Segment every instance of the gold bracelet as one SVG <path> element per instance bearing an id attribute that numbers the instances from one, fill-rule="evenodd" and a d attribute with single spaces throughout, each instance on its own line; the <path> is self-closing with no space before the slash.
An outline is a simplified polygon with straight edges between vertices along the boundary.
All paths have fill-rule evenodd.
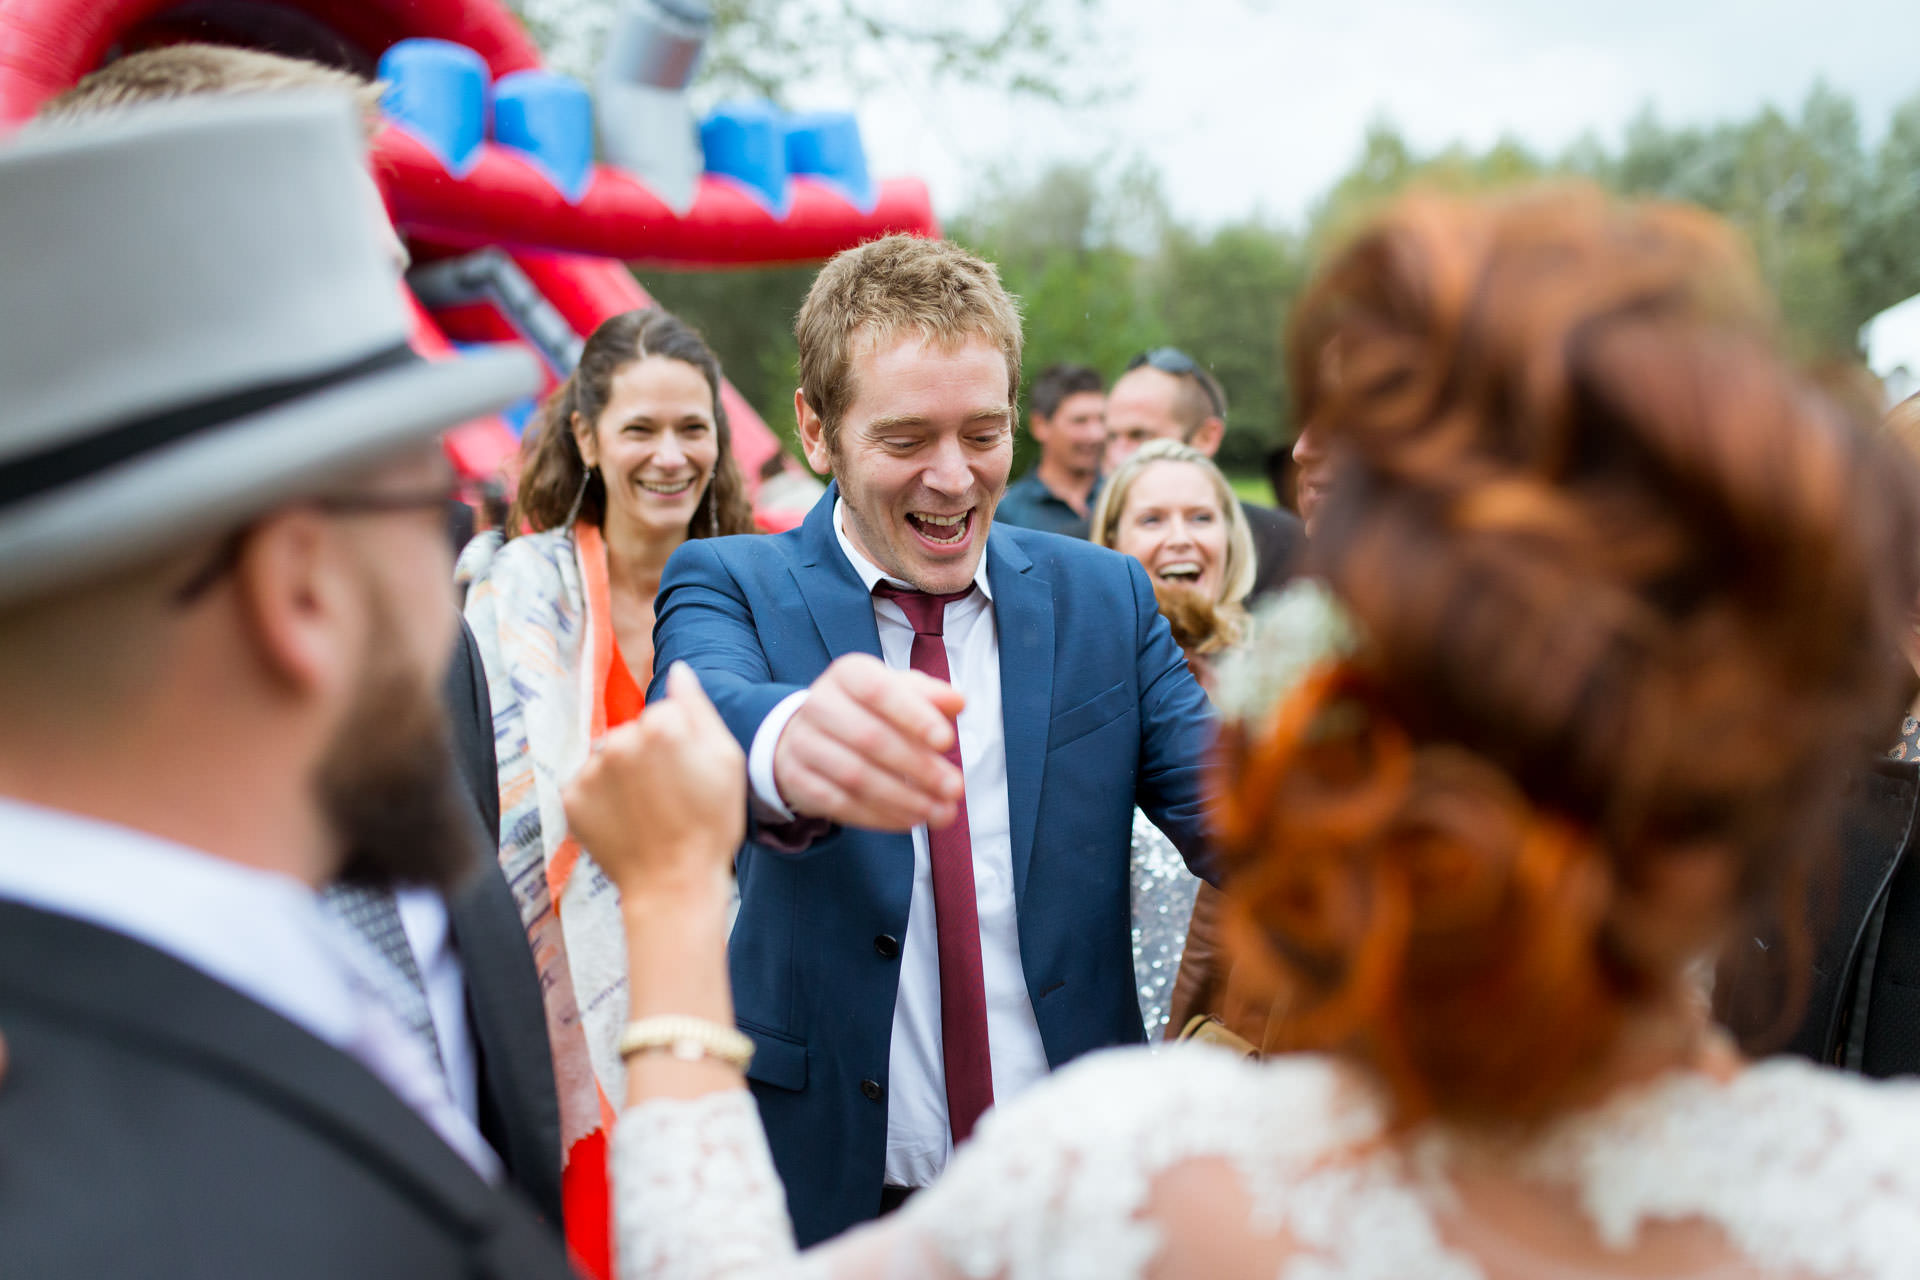
<path id="1" fill-rule="evenodd" d="M 630 1022 L 623 1030 L 617 1042 L 617 1050 L 623 1060 L 643 1052 L 665 1050 L 678 1060 L 690 1062 L 710 1058 L 745 1072 L 755 1050 L 750 1039 L 736 1029 L 710 1020 L 682 1015 L 659 1015 Z"/>

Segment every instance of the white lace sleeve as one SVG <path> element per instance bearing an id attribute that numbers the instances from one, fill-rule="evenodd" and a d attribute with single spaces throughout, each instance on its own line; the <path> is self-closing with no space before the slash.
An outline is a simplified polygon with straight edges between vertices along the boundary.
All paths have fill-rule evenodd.
<path id="1" fill-rule="evenodd" d="M 1658 1252 L 1637 1252 L 1643 1230 L 1698 1228 L 1720 1265 L 1689 1274 L 1809 1276 L 1825 1280 L 1907 1280 L 1920 1253 L 1920 1083 L 1871 1083 L 1788 1061 L 1749 1067 L 1728 1084 L 1680 1072 L 1560 1123 L 1522 1148 L 1435 1129 L 1407 1144 L 1387 1140 L 1377 1103 L 1333 1064 L 1306 1056 L 1255 1064 L 1206 1048 L 1176 1045 L 1161 1053 L 1122 1050 L 1089 1056 L 989 1114 L 937 1183 L 893 1216 L 798 1256 L 753 1100 L 742 1091 L 630 1109 L 614 1137 L 622 1280 L 1164 1280 L 1249 1274 L 1299 1280 L 1482 1280 L 1488 1275 L 1597 1275 L 1518 1248 L 1511 1225 L 1458 1199 L 1449 1170 L 1498 1169 L 1512 1192 L 1528 1185 L 1569 1192 L 1614 1258 L 1605 1274 L 1672 1275 Z M 1482 1248 L 1510 1258 L 1487 1269 Z M 1439 1230 L 1436 1209 L 1451 1216 L 1452 1232 Z"/>
<path id="2" fill-rule="evenodd" d="M 616 1197 L 617 1250 L 622 1280 L 758 1280 L 802 1275 L 784 1197 L 751 1094 L 734 1089 L 691 1100 L 660 1099 L 626 1110 L 615 1129 L 612 1163 Z"/>
<path id="3" fill-rule="evenodd" d="M 1143 1280 L 1147 1276 L 1219 1274 L 1207 1256 L 1272 1259 L 1283 1232 L 1316 1251 L 1323 1241 L 1346 1263 L 1350 1238 L 1363 1237 L 1368 1268 L 1289 1272 L 1343 1280 L 1458 1279 L 1418 1205 L 1357 1195 L 1351 1172 L 1316 1186 L 1305 1176 L 1331 1150 L 1377 1134 L 1377 1117 L 1342 1098 L 1333 1072 L 1317 1061 L 1258 1067 L 1218 1050 L 1181 1045 L 1159 1054 L 1128 1050 L 1092 1055 L 989 1114 L 937 1183 L 896 1214 L 804 1255 L 796 1255 L 781 1190 L 750 1095 L 729 1091 L 691 1102 L 654 1102 L 627 1111 L 614 1137 L 614 1174 L 622 1280 Z M 1195 1195 L 1177 1190 L 1183 1177 L 1205 1184 Z"/>

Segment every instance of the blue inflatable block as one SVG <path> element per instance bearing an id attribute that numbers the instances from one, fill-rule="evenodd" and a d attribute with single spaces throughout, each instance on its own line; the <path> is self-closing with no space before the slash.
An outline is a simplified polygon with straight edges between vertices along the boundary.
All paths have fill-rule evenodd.
<path id="1" fill-rule="evenodd" d="M 421 139 L 453 174 L 463 176 L 475 160 L 486 132 L 487 91 L 490 78 L 487 62 L 472 49 L 447 41 L 418 38 L 400 41 L 389 48 L 379 62 L 378 77 L 388 85 L 382 103 L 385 114 Z"/>
<path id="2" fill-rule="evenodd" d="M 494 86 L 493 130 L 495 141 L 529 155 L 570 201 L 578 203 L 593 177 L 595 144 L 592 100 L 586 88 L 571 78 L 543 71 L 521 71 L 502 77 Z"/>
<path id="3" fill-rule="evenodd" d="M 878 190 L 870 175 L 856 118 L 849 112 L 814 112 L 789 116 L 786 127 L 786 163 L 791 174 L 812 176 L 835 188 L 862 211 L 870 213 L 878 202 Z"/>
<path id="4" fill-rule="evenodd" d="M 735 180 L 778 217 L 784 217 L 789 205 L 786 134 L 784 117 L 771 103 L 749 102 L 719 106 L 701 125 L 700 134 L 707 172 Z"/>
<path id="5" fill-rule="evenodd" d="M 533 418 L 538 406 L 538 398 L 528 397 L 499 411 L 499 414 L 514 437 L 523 439 L 526 428 Z"/>

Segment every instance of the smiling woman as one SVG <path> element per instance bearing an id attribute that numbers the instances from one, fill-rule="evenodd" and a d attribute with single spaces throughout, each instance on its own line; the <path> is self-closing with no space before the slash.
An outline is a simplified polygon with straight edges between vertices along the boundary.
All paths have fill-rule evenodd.
<path id="1" fill-rule="evenodd" d="M 617 898 L 559 821 L 559 793 L 603 733 L 637 716 L 653 672 L 653 604 L 668 557 L 688 539 L 752 532 L 751 515 L 732 453 L 717 360 L 700 335 L 667 311 L 640 309 L 607 320 L 588 339 L 575 372 L 547 399 L 526 437 L 522 478 L 509 530 L 530 532 L 503 542 L 499 533 L 482 534 L 461 558 L 461 577 L 471 583 L 466 612 L 487 670 L 502 794 L 500 857 L 541 968 L 561 1095 L 567 1225 L 570 1243 L 595 1274 L 609 1274 L 603 1117 L 621 1095 L 615 1039 L 623 958 Z"/>
<path id="2" fill-rule="evenodd" d="M 1210 459 L 1178 441 L 1156 440 L 1142 447 L 1109 475 L 1093 513 L 1092 540 L 1138 559 L 1147 570 L 1163 612 L 1204 687 L 1211 658 L 1240 640 L 1245 626 L 1244 602 L 1253 586 L 1256 565 L 1251 530 L 1227 480 Z"/>
<path id="3" fill-rule="evenodd" d="M 1211 671 L 1219 656 L 1246 640 L 1247 616 L 1244 604 L 1254 585 L 1256 559 L 1250 526 L 1228 480 L 1210 459 L 1180 441 L 1161 439 L 1142 445 L 1109 475 L 1092 512 L 1091 540 L 1138 560 L 1148 573 L 1160 610 L 1203 688 L 1212 693 Z M 1136 809 L 1132 838 L 1130 894 L 1136 985 L 1144 1025 L 1150 1039 L 1158 1039 L 1173 1018 L 1177 984 L 1196 918 L 1195 904 L 1213 893 L 1191 874 L 1166 836 Z"/>

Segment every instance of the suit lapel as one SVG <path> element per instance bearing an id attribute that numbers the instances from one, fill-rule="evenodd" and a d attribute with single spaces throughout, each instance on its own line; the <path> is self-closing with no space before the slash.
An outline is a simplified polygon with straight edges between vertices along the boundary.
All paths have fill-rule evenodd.
<path id="1" fill-rule="evenodd" d="M 839 545 L 833 522 L 839 493 L 835 482 L 809 512 L 801 531 L 801 554 L 790 570 L 831 660 L 856 652 L 882 657 L 872 601 L 861 580 Z"/>
<path id="2" fill-rule="evenodd" d="M 1010 830 L 1016 903 L 1023 897 L 1032 855 L 1049 728 L 1055 655 L 1052 584 L 1036 572 L 1033 563 L 1008 535 L 990 530 L 987 552 L 988 576 L 992 590 L 999 646 Z"/>
<path id="3" fill-rule="evenodd" d="M 132 939 L 79 921 L 0 901 L 0 995 L 39 1004 L 74 1022 L 94 1025 L 117 1042 L 175 1062 L 291 1118 L 442 1218 L 476 1239 L 492 1233 L 501 1203 L 495 1192 L 419 1117 L 359 1063 L 268 1009 L 179 961 Z"/>

